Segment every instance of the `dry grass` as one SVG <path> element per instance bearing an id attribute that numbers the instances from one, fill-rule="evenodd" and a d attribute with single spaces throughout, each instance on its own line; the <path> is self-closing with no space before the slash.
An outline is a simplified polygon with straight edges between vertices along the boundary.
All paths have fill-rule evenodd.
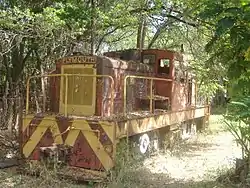
<path id="1" fill-rule="evenodd" d="M 36 177 L 20 174 L 18 174 L 14 172 L 6 171 L 2 170 L 1 172 L 0 170 L 0 187 L 7 188 L 7 187 L 24 188 L 35 188 L 33 187 L 42 188 L 46 188 L 50 187 L 57 188 L 83 188 L 86 186 L 82 185 L 77 185 L 70 181 L 57 178 L 53 172 L 49 171 L 48 171 L 40 176 L 42 177 Z"/>
<path id="2" fill-rule="evenodd" d="M 156 188 L 160 187 L 173 188 L 233 188 L 238 186 L 233 185 L 225 178 L 222 184 L 216 181 L 216 178 L 231 169 L 234 165 L 234 158 L 235 158 L 239 148 L 234 143 L 230 133 L 226 132 L 221 122 L 222 116 L 217 115 L 211 117 L 209 129 L 189 140 L 176 145 L 172 152 L 157 153 L 147 158 L 137 155 L 131 154 L 127 159 L 126 146 L 121 144 L 118 153 L 117 167 L 111 172 L 111 175 L 106 182 L 99 184 L 80 185 L 70 181 L 56 178 L 53 172 L 44 169 L 43 173 L 40 178 L 36 178 L 4 171 L 0 171 L 0 187 L 10 187 L 25 188 L 34 187 L 41 188 L 45 187 L 82 188 L 86 187 L 107 188 Z"/>
<path id="3" fill-rule="evenodd" d="M 110 183 L 107 187 L 119 187 L 123 188 L 130 187 L 136 187 L 140 188 L 147 187 L 166 187 L 175 188 L 179 187 L 186 188 L 201 188 L 206 187 L 210 188 L 237 187 L 231 184 L 227 179 L 223 179 L 224 185 L 216 181 L 217 177 L 224 174 L 234 167 L 234 159 L 241 154 L 240 150 L 234 142 L 233 138 L 229 132 L 227 132 L 222 122 L 222 116 L 218 115 L 214 116 L 211 116 L 209 129 L 206 130 L 189 140 L 178 144 L 174 148 L 171 152 L 158 153 L 142 161 L 139 159 L 139 165 L 136 166 L 135 159 L 133 165 L 130 164 L 126 165 L 126 170 L 121 171 L 118 177 Z"/>

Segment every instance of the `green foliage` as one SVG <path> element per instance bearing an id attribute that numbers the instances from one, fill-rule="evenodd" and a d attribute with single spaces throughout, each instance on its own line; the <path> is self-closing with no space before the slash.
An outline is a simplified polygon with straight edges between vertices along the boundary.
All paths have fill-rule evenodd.
<path id="1" fill-rule="evenodd" d="M 34 13 L 28 8 L 24 10 L 16 7 L 12 9 L 5 9 L 1 11 L 0 16 L 0 24 L 1 30 L 2 40 L 0 44 L 1 55 L 6 61 L 2 63 L 5 65 L 6 73 L 9 72 L 17 78 L 12 78 L 12 81 L 17 81 L 22 78 L 19 77 L 27 67 L 33 69 L 37 67 L 37 65 L 30 61 L 33 56 L 33 60 L 38 58 L 42 60 L 44 55 L 48 56 L 49 51 L 55 44 L 58 45 L 64 41 L 58 38 L 62 38 L 61 33 L 63 32 L 65 37 L 69 36 L 70 32 L 65 31 L 65 22 L 58 17 L 57 15 L 60 10 L 56 10 L 50 7 L 44 8 L 43 12 L 39 13 Z M 39 56 L 35 57 L 36 52 L 39 52 Z M 46 64 L 43 65 L 46 67 Z"/>
<path id="2" fill-rule="evenodd" d="M 246 96 L 248 97 L 240 97 L 239 96 L 237 100 L 231 102 L 228 107 L 228 112 L 225 116 L 225 124 L 227 125 L 228 129 L 232 134 L 235 138 L 237 142 L 241 146 L 242 150 L 242 157 L 248 159 L 249 159 L 250 155 L 250 144 L 249 146 L 250 140 L 250 109 L 250 96 Z"/>
<path id="3" fill-rule="evenodd" d="M 228 107 L 230 110 L 228 115 L 226 116 L 234 121 L 241 121 L 245 123 L 245 124 L 249 124 L 250 123 L 249 119 L 250 117 L 250 113 L 249 109 L 250 105 L 250 96 L 246 96 L 248 97 L 240 98 L 236 101 L 232 101 L 229 105 Z"/>
<path id="4" fill-rule="evenodd" d="M 242 157 L 248 161 L 248 168 L 249 170 L 250 148 L 250 98 L 250 91 L 249 87 L 250 81 L 249 51 L 250 43 L 250 13 L 250 2 L 245 0 L 239 1 L 228 1 L 221 0 L 217 1 L 207 1 L 204 5 L 204 9 L 199 15 L 203 22 L 213 30 L 213 34 L 206 46 L 206 51 L 212 55 L 212 62 L 221 63 L 225 69 L 226 75 L 228 79 L 228 90 L 232 101 L 228 106 L 225 123 L 230 131 L 242 148 Z"/>
<path id="5" fill-rule="evenodd" d="M 227 70 L 227 75 L 229 79 L 229 86 L 233 92 L 230 92 L 232 96 L 242 95 L 246 95 L 250 94 L 246 86 L 249 84 L 249 71 L 248 51 L 250 44 L 250 36 L 249 23 L 250 19 L 249 12 L 249 4 L 245 1 L 226 1 L 228 2 L 222 0 L 218 1 L 210 1 L 205 4 L 204 11 L 199 15 L 202 19 L 212 24 L 213 24 L 214 33 L 212 38 L 206 46 L 206 50 L 213 55 L 213 61 L 217 62 L 221 62 Z M 236 86 L 239 89 L 235 89 Z"/>

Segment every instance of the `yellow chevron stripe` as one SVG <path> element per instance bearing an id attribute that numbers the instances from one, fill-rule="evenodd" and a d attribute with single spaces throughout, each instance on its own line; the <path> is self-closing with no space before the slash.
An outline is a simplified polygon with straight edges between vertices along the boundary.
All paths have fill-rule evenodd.
<path id="1" fill-rule="evenodd" d="M 81 130 L 73 130 L 73 129 L 69 131 L 67 137 L 65 141 L 65 144 L 73 147 L 78 135 L 79 135 L 80 131 Z"/>
<path id="2" fill-rule="evenodd" d="M 106 170 L 108 170 L 114 166 L 113 161 L 106 151 L 94 132 L 93 131 L 89 125 L 87 121 L 83 120 L 74 120 L 72 124 L 72 129 L 74 130 L 70 130 L 66 139 L 65 144 L 67 144 L 71 146 L 73 146 L 75 142 L 80 131 L 81 131 L 84 136 L 88 142 L 90 146 Z"/>
<path id="3" fill-rule="evenodd" d="M 114 133 L 115 133 L 113 124 L 110 123 L 105 121 L 99 121 L 99 123 L 102 127 L 107 135 L 111 141 L 113 144 L 114 142 L 115 137 Z"/>
<path id="4" fill-rule="evenodd" d="M 29 125 L 31 121 L 34 117 L 35 116 L 25 116 L 23 119 L 23 120 L 22 124 L 23 122 L 22 127 L 22 132 L 24 132 Z"/>
<path id="5" fill-rule="evenodd" d="M 31 136 L 27 143 L 24 145 L 23 149 L 23 153 L 25 157 L 29 157 L 32 152 L 35 148 L 45 133 L 48 128 L 48 124 L 49 122 L 45 120 L 43 120 L 38 126 L 34 132 Z"/>
<path id="6" fill-rule="evenodd" d="M 65 144 L 72 146 L 73 146 L 80 132 L 81 132 L 88 142 L 88 143 L 106 170 L 109 170 L 114 164 L 112 159 L 109 155 L 105 150 L 102 144 L 97 137 L 95 132 L 92 130 L 87 121 L 83 120 L 74 120 L 72 125 L 72 129 L 68 132 L 68 135 L 65 141 Z M 37 127 L 33 134 L 31 136 L 28 142 L 24 145 L 23 149 L 23 153 L 25 157 L 29 157 L 37 145 L 44 135 L 49 127 L 51 131 L 56 143 L 61 144 L 63 143 L 63 140 L 61 134 L 60 136 L 60 131 L 54 117 L 45 117 Z M 114 142 L 114 138 L 112 133 L 114 132 L 114 128 L 112 124 L 108 122 L 101 121 L 100 124 L 112 142 Z M 29 124 L 32 119 L 32 117 L 25 117 L 24 122 L 23 131 L 27 128 Z"/>
<path id="7" fill-rule="evenodd" d="M 23 149 L 23 153 L 25 157 L 29 157 L 37 145 L 44 135 L 48 128 L 50 128 L 52 135 L 54 138 L 54 142 L 58 144 L 63 144 L 63 140 L 61 134 L 60 136 L 60 131 L 54 118 L 45 118 L 47 119 L 43 119 L 40 124 L 38 124 L 36 129 L 27 142 L 24 146 Z M 27 121 L 25 122 L 28 122 L 28 118 Z"/>
<path id="8" fill-rule="evenodd" d="M 56 122 L 53 122 L 53 124 L 50 128 L 50 129 L 52 133 L 53 139 L 54 137 L 54 142 L 58 144 L 63 144 L 63 141 L 61 133 L 58 126 Z"/>

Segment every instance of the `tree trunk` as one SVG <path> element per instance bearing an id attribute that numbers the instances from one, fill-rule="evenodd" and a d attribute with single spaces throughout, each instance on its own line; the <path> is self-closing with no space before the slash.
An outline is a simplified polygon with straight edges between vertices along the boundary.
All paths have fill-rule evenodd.
<path id="1" fill-rule="evenodd" d="M 12 133 L 13 124 L 14 118 L 14 110 L 15 106 L 14 99 L 14 90 L 12 82 L 10 85 L 10 95 L 6 97 L 7 105 L 9 105 L 5 108 L 7 108 L 6 112 L 7 110 L 6 120 L 7 120 L 6 124 L 7 122 L 7 127 L 9 132 Z"/>
<path id="2" fill-rule="evenodd" d="M 42 110 L 45 114 L 46 111 L 46 100 L 47 102 L 46 98 L 47 100 L 45 85 L 46 85 L 45 82 L 45 78 L 43 77 L 41 77 L 41 81 L 42 95 L 43 100 L 42 98 L 43 101 L 41 102 L 43 103 Z M 42 66 L 40 68 L 42 76 L 44 73 L 44 71 Z"/>
<path id="3" fill-rule="evenodd" d="M 94 55 L 95 53 L 95 33 L 96 35 L 95 31 L 96 27 L 95 29 L 96 25 L 96 9 L 95 0 L 91 0 L 92 18 L 91 16 L 91 54 Z"/>
<path id="4" fill-rule="evenodd" d="M 143 21 L 144 21 L 142 17 L 141 19 L 138 27 L 137 36 L 137 46 L 136 44 L 137 49 L 141 50 L 142 48 L 141 44 L 143 43 L 141 43 L 142 39 L 143 25 Z"/>
<path id="5" fill-rule="evenodd" d="M 147 22 L 146 24 L 146 19 L 142 17 L 138 27 L 137 38 L 137 49 L 141 50 L 144 48 L 145 40 L 146 32 Z"/>
<path id="6" fill-rule="evenodd" d="M 143 24 L 143 25 L 142 29 L 143 28 L 142 32 L 141 45 L 142 50 L 144 48 L 146 35 L 147 29 L 147 21 L 145 17 Z"/>
<path id="7" fill-rule="evenodd" d="M 138 26 L 137 37 L 137 44 L 136 46 L 138 50 L 139 48 L 140 52 L 144 47 L 146 32 L 147 23 L 146 20 L 146 16 L 142 13 L 141 12 L 140 21 Z M 148 1 L 146 0 L 142 2 L 143 4 L 141 6 L 142 10 L 146 5 L 147 8 Z"/>

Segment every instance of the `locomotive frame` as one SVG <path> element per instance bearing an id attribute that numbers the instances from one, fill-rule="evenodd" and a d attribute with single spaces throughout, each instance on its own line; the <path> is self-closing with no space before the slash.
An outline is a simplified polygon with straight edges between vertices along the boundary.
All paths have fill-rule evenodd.
<path id="1" fill-rule="evenodd" d="M 192 129 L 185 124 L 191 124 L 200 122 L 202 126 L 208 121 L 210 113 L 210 107 L 208 104 L 198 107 L 196 105 L 196 91 L 194 98 L 195 98 L 194 105 L 178 109 L 178 105 L 174 106 L 175 110 L 157 109 L 155 101 L 162 100 L 173 102 L 173 87 L 171 96 L 164 96 L 159 98 L 156 91 L 163 82 L 167 83 L 175 81 L 170 77 L 158 77 L 154 75 L 155 70 L 148 70 L 145 65 L 139 65 L 132 62 L 131 67 L 143 67 L 144 73 L 137 75 L 130 74 L 118 79 L 105 69 L 101 70 L 108 74 L 97 74 L 100 69 L 101 63 L 97 64 L 99 57 L 91 56 L 74 56 L 60 59 L 56 69 L 51 74 L 31 77 L 27 80 L 26 109 L 21 128 L 21 136 L 22 140 L 21 149 L 23 156 L 30 161 L 39 161 L 54 156 L 58 162 L 62 162 L 66 164 L 67 172 L 77 175 L 75 172 L 81 172 L 80 178 L 87 180 L 101 176 L 114 167 L 115 163 L 116 146 L 120 139 L 144 134 L 152 131 L 156 131 L 167 134 L 180 129 Z M 52 101 L 50 107 L 54 113 L 46 113 L 46 105 L 44 100 L 42 107 L 44 113 L 29 113 L 30 102 L 30 84 L 32 79 L 51 78 L 49 83 L 55 87 L 50 94 Z M 128 81 L 132 82 L 136 85 L 136 80 L 144 80 L 148 87 L 145 95 L 141 99 L 149 101 L 149 110 L 136 111 L 132 111 L 127 100 L 128 91 L 134 92 L 135 89 L 130 89 Z M 64 73 L 63 68 L 71 67 L 73 62 L 75 68 L 82 68 L 82 72 L 77 74 L 69 72 Z M 124 94 L 120 96 L 122 103 L 115 104 L 115 92 L 118 90 Z M 79 89 L 79 83 L 83 82 L 90 84 L 91 92 L 87 87 Z M 85 94 L 86 100 L 82 100 L 83 96 L 81 95 L 73 97 L 69 90 L 76 93 Z M 100 79 L 110 87 L 105 87 L 98 85 L 98 79 Z M 104 90 L 104 94 L 108 96 L 107 99 L 95 92 Z M 86 74 L 85 70 L 92 71 L 92 74 Z M 76 89 L 68 87 L 71 85 L 76 85 Z M 163 94 L 165 90 L 159 90 L 158 93 Z M 76 78 L 76 84 L 71 80 Z M 114 57 L 114 55 L 106 54 L 108 56 Z M 172 73 L 173 66 L 169 70 Z M 185 123 L 184 128 L 180 124 Z M 76 106 L 76 110 L 71 110 Z M 114 110 L 119 112 L 114 114 Z M 156 84 L 157 80 L 161 83 Z M 137 101 L 134 105 L 138 106 Z M 85 66 L 77 66 L 83 64 Z M 91 104 L 88 100 L 92 100 Z M 88 104 L 93 107 L 86 106 Z M 100 97 L 102 101 L 100 104 Z"/>

